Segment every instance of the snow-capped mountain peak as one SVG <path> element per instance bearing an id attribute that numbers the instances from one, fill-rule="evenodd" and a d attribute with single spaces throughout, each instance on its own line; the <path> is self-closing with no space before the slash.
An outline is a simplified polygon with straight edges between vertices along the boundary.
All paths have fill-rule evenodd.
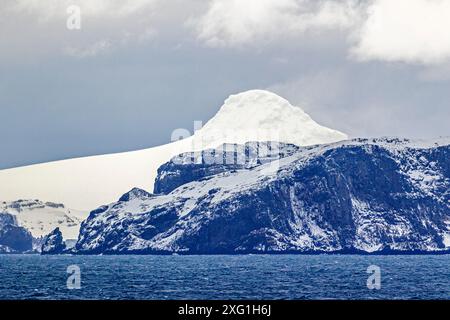
<path id="1" fill-rule="evenodd" d="M 4 170 L 0 170 L 0 201 L 13 201 L 17 199 L 53 199 L 69 207 L 88 211 L 102 204 L 111 202 L 120 197 L 125 190 L 130 190 L 135 187 L 152 192 L 158 168 L 173 157 L 186 152 L 215 148 L 225 143 L 243 144 L 249 141 L 275 141 L 302 146 L 328 143 L 347 139 L 346 135 L 334 130 L 321 126 L 311 119 L 301 108 L 292 106 L 288 101 L 271 92 L 260 90 L 252 90 L 230 96 L 214 117 L 209 121 L 191 137 L 164 145 L 136 151 L 64 160 Z"/>
<path id="2" fill-rule="evenodd" d="M 148 198 L 152 196 L 152 195 L 144 190 L 137 188 L 133 188 L 133 189 L 121 196 L 122 197 L 118 200 L 121 201 L 130 201 L 139 198 L 146 197 Z"/>
<path id="3" fill-rule="evenodd" d="M 237 143 L 242 144 L 249 141 L 278 141 L 302 146 L 329 143 L 347 139 L 347 135 L 335 130 L 324 127 L 317 123 L 299 107 L 291 105 L 287 100 L 271 92 L 264 90 L 252 90 L 229 96 L 215 116 L 205 124 L 203 128 L 197 131 L 194 137 L 195 142 L 203 142 L 202 148 L 213 148 L 223 143 Z"/>

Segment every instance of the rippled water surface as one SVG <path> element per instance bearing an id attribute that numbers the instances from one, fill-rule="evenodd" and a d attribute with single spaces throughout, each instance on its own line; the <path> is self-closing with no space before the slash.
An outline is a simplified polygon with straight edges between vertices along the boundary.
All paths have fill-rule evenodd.
<path id="1" fill-rule="evenodd" d="M 247 255 L 225 256 L 50 256 L 28 255 L 0 255 L 0 299 L 450 299 L 450 255 L 396 256 L 318 255 Z M 381 267 L 381 290 L 371 290 L 367 289 L 367 269 L 371 264 Z M 81 289 L 67 289 L 68 265 L 78 265 L 81 271 Z"/>

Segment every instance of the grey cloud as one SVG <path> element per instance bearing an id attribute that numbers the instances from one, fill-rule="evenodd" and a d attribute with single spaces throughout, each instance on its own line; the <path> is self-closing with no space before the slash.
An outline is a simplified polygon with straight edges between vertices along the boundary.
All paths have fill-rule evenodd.
<path id="1" fill-rule="evenodd" d="M 207 120 L 215 114 L 225 98 L 230 94 L 254 88 L 270 89 L 301 106 L 317 121 L 356 136 L 395 135 L 417 137 L 432 137 L 450 134 L 448 124 L 450 105 L 450 82 L 443 69 L 436 66 L 417 66 L 413 64 L 355 61 L 348 56 L 349 41 L 347 28 L 315 28 L 297 35 L 275 36 L 247 46 L 205 46 L 189 23 L 208 12 L 208 4 L 203 1 L 172 0 L 152 3 L 149 7 L 118 18 L 100 14 L 93 20 L 85 19 L 82 32 L 69 32 L 65 27 L 64 16 L 40 21 L 34 12 L 8 13 L 0 9 L 0 125 L 1 168 L 79 156 L 139 149 L 168 142 L 173 128 L 192 129 L 194 120 Z M 109 43 L 103 51 L 95 46 L 100 40 Z M 0 7 L 15 2 L 2 0 Z"/>

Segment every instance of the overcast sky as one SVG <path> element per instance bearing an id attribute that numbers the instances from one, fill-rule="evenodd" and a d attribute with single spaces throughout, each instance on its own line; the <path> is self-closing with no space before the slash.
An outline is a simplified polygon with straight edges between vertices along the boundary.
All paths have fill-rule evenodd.
<path id="1" fill-rule="evenodd" d="M 343 131 L 352 137 L 392 135 L 429 138 L 450 135 L 450 0 L 343 0 L 40 0 L 1 0 L 0 8 L 0 168 L 74 157 L 139 149 L 167 143 L 173 130 L 177 128 L 192 129 L 194 120 L 206 121 L 215 114 L 225 98 L 234 93 L 255 88 L 270 90 L 288 99 L 292 104 L 300 106 L 321 124 Z M 67 22 L 74 23 L 76 16 L 73 5 L 81 9 L 81 29 L 68 29 Z"/>

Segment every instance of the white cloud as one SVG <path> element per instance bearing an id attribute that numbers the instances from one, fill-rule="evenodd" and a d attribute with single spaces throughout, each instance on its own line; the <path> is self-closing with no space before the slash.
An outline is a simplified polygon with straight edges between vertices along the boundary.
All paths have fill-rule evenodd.
<path id="1" fill-rule="evenodd" d="M 357 44 L 352 50 L 353 55 L 359 59 L 366 60 L 400 61 L 410 63 L 433 64 L 441 63 L 450 59 L 450 1 L 446 0 L 374 0 L 367 10 L 368 17 L 357 32 Z"/>
<path id="2" fill-rule="evenodd" d="M 198 39 L 210 46 L 238 46 L 266 40 L 300 34 L 312 29 L 324 29 L 347 28 L 353 24 L 356 17 L 356 1 L 350 0 L 341 1 L 325 0 L 316 1 L 308 0 L 212 0 L 206 13 L 202 16 L 191 21 L 197 32 Z"/>
<path id="3" fill-rule="evenodd" d="M 0 56 L 18 60 L 26 55 L 36 57 L 63 53 L 79 57 L 91 57 L 112 49 L 126 48 L 155 40 L 164 41 L 172 36 L 178 44 L 193 37 L 205 45 L 213 47 L 256 47 L 284 45 L 295 48 L 300 43 L 318 47 L 325 42 L 327 49 L 336 51 L 338 45 L 349 50 L 351 59 L 362 61 L 376 60 L 401 62 L 439 66 L 450 62 L 450 0 L 211 0 L 205 1 L 187 0 L 0 0 Z M 72 32 L 66 29 L 67 9 L 71 5 L 78 5 L 81 9 L 81 30 Z M 187 18 L 189 29 L 184 29 Z M 342 32 L 337 37 L 335 30 Z"/>
<path id="4" fill-rule="evenodd" d="M 63 53 L 69 56 L 81 58 L 93 57 L 106 52 L 113 48 L 124 47 L 132 43 L 138 44 L 154 39 L 157 33 L 154 25 L 153 16 L 161 2 L 160 0 L 3 0 L 0 4 L 0 57 L 12 59 L 32 55 L 34 59 L 40 55 L 44 56 Z M 81 28 L 76 30 L 68 30 L 67 23 L 70 13 L 66 10 L 71 6 L 80 6 Z M 15 30 L 14 35 L 8 30 Z"/>
<path id="5" fill-rule="evenodd" d="M 341 1 L 327 0 L 211 0 L 205 13 L 189 21 L 194 27 L 198 39 L 204 44 L 214 47 L 238 47 L 248 45 L 260 45 L 276 39 L 283 41 L 292 41 L 310 31 L 343 30 L 348 34 L 348 46 L 352 58 L 362 61 L 374 60 L 389 61 L 396 61 L 419 64 L 439 64 L 450 60 L 450 0 L 345 0 Z"/>

